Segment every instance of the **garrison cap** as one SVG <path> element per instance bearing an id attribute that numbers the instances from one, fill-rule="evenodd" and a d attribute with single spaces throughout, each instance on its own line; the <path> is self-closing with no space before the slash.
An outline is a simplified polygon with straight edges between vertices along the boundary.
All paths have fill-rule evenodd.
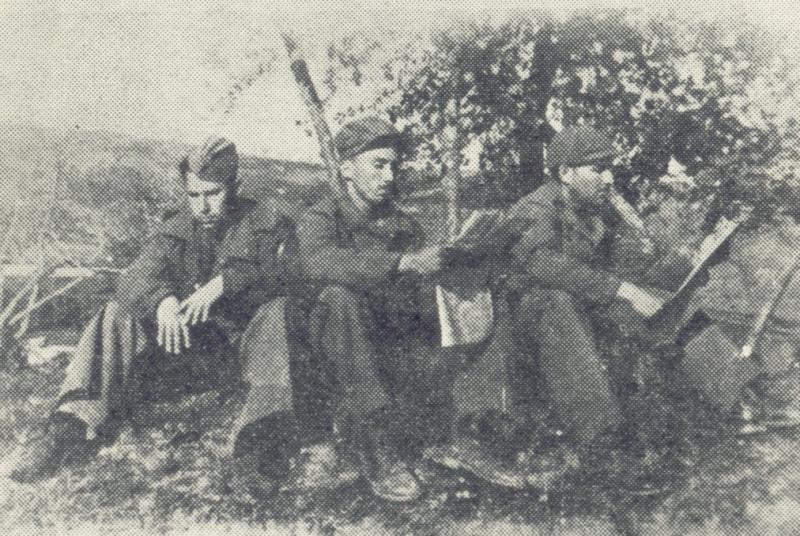
<path id="1" fill-rule="evenodd" d="M 238 168 L 238 155 L 234 143 L 222 137 L 208 137 L 204 143 L 190 151 L 181 163 L 180 169 L 182 174 L 189 172 L 193 173 L 203 180 L 224 183 L 232 183 L 236 180 Z"/>
<path id="2" fill-rule="evenodd" d="M 334 138 L 334 143 L 339 156 L 343 161 L 354 157 L 363 152 L 378 148 L 399 146 L 401 139 L 401 134 L 391 123 L 376 116 L 368 116 L 347 123 L 341 128 Z"/>
<path id="3" fill-rule="evenodd" d="M 592 127 L 587 125 L 578 125 L 565 128 L 554 136 L 547 149 L 548 166 L 556 167 L 561 165 L 568 166 L 580 166 L 598 163 L 610 160 L 616 153 L 612 142 L 608 136 Z"/>

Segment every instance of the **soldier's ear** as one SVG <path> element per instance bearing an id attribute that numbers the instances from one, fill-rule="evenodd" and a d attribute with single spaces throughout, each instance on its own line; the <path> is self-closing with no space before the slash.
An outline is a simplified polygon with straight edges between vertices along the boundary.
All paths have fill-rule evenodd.
<path id="1" fill-rule="evenodd" d="M 238 196 L 239 190 L 241 185 L 241 181 L 238 177 L 232 181 L 234 182 L 229 182 L 225 187 L 227 194 L 228 199 L 227 202 L 231 202 L 234 198 Z"/>
<path id="2" fill-rule="evenodd" d="M 570 185 L 573 182 L 574 176 L 574 168 L 563 165 L 558 167 L 558 174 L 560 181 Z"/>
<path id="3" fill-rule="evenodd" d="M 340 169 L 341 175 L 345 178 L 349 179 L 353 177 L 354 173 L 354 163 L 352 159 L 342 160 L 340 164 Z"/>

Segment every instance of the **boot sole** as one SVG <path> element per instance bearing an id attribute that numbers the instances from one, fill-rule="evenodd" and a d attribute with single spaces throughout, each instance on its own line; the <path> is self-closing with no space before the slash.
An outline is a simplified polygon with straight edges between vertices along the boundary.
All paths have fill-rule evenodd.
<path id="1" fill-rule="evenodd" d="M 360 473 L 357 471 L 350 471 L 338 475 L 333 479 L 307 482 L 300 479 L 294 480 L 280 488 L 289 491 L 302 491 L 329 490 L 337 489 L 352 484 L 360 478 Z"/>
<path id="2" fill-rule="evenodd" d="M 769 432 L 800 428 L 800 421 L 794 420 L 781 420 L 767 420 L 755 423 L 747 423 L 740 426 L 737 432 L 737 435 L 742 436 L 748 436 L 764 434 Z"/>
<path id="3" fill-rule="evenodd" d="M 396 503 L 406 503 L 418 500 L 422 494 L 420 490 L 418 490 L 412 494 L 404 495 L 390 494 L 376 490 L 376 487 L 370 483 L 370 488 L 374 496 L 386 501 Z"/>
<path id="4" fill-rule="evenodd" d="M 497 474 L 486 471 L 475 465 L 456 457 L 449 452 L 444 453 L 426 453 L 425 457 L 433 463 L 454 471 L 464 471 L 474 475 L 485 481 L 500 487 L 522 490 L 528 488 L 528 482 L 526 478 L 522 477 L 517 478 L 511 477 L 499 477 Z"/>

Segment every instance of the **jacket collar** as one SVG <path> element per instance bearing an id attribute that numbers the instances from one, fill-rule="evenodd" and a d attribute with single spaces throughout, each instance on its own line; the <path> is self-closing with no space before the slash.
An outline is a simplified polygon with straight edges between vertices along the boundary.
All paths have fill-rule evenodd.
<path id="1" fill-rule="evenodd" d="M 395 215 L 398 211 L 397 208 L 391 200 L 385 202 L 365 209 L 360 207 L 351 199 L 349 195 L 345 195 L 337 200 L 337 207 L 340 214 L 349 228 L 356 229 L 363 228 L 367 226 L 372 222 Z"/>

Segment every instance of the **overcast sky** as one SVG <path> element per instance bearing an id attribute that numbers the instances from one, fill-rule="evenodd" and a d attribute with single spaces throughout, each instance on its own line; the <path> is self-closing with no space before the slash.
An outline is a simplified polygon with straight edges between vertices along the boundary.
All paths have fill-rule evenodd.
<path id="1" fill-rule="evenodd" d="M 205 2 L 197 0 L 177 2 L 162 0 L 88 2 L 77 0 L 55 2 L 0 0 L 0 53 L 3 59 L 0 71 L 0 121 L 5 122 L 116 131 L 137 136 L 195 142 L 210 132 L 230 135 L 245 152 L 295 160 L 317 161 L 317 142 L 307 137 L 294 121 L 304 116 L 304 107 L 297 94 L 284 57 L 280 54 L 269 72 L 243 91 L 232 107 L 224 97 L 243 67 L 254 64 L 253 51 L 280 47 L 276 38 L 275 21 L 296 33 L 316 72 L 314 59 L 323 57 L 326 37 L 345 34 L 350 27 L 395 24 L 400 28 L 413 28 L 448 16 L 441 9 L 477 12 L 490 8 L 498 11 L 538 6 L 565 14 L 574 9 L 620 5 L 657 9 L 671 8 L 705 17 L 744 18 L 784 37 L 788 53 L 795 55 L 798 51 L 800 20 L 797 1 L 764 0 L 747 2 L 658 1 L 576 1 L 564 0 L 512 1 L 382 2 L 378 12 L 371 2 L 306 0 Z M 344 96 L 337 103 L 341 106 L 356 95 Z"/>

